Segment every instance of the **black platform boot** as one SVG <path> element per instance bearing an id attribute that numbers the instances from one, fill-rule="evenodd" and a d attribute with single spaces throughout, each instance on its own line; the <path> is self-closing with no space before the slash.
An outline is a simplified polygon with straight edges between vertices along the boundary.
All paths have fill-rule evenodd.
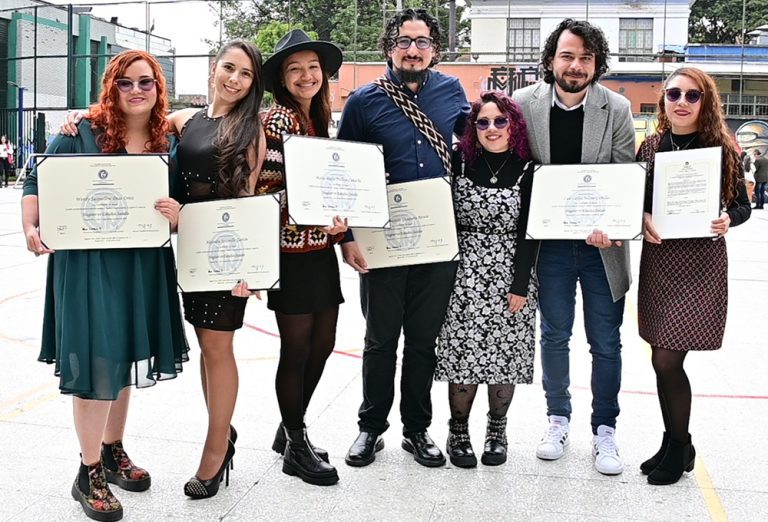
<path id="1" fill-rule="evenodd" d="M 288 442 L 284 453 L 283 472 L 289 475 L 298 476 L 305 482 L 316 485 L 331 485 L 337 483 L 339 479 L 336 469 L 331 465 L 320 458 L 309 443 L 306 434 L 306 428 L 296 430 L 286 429 L 286 437 Z"/>
<path id="2" fill-rule="evenodd" d="M 138 492 L 147 490 L 151 485 L 151 479 L 150 475 L 146 470 L 135 465 L 128 456 L 123 447 L 122 441 L 118 440 L 110 444 L 102 444 L 101 451 L 101 460 L 103 464 L 105 475 L 109 483 L 115 484 L 122 489 L 129 491 Z"/>
<path id="3" fill-rule="evenodd" d="M 654 485 L 668 485 L 676 483 L 681 477 L 684 471 L 689 472 L 694 469 L 695 457 L 695 451 L 689 434 L 687 442 L 683 443 L 670 437 L 667 450 L 658 465 L 648 476 L 648 483 Z"/>
<path id="4" fill-rule="evenodd" d="M 78 475 L 73 484 L 71 491 L 72 498 L 80 503 L 86 516 L 91 519 L 104 522 L 120 521 L 123 517 L 123 509 L 121 503 L 111 492 L 100 460 L 97 464 L 90 465 L 80 464 Z"/>
<path id="5" fill-rule="evenodd" d="M 273 451 L 282 455 L 284 455 L 287 440 L 285 434 L 283 422 L 281 421 L 276 432 L 272 447 Z M 312 445 L 310 440 L 310 444 L 317 455 L 325 462 L 329 462 L 329 456 L 327 450 Z M 306 426 L 304 426 L 305 430 Z"/>
<path id="6" fill-rule="evenodd" d="M 477 466 L 477 459 L 472 447 L 468 429 L 468 420 L 461 421 L 451 418 L 449 421 L 449 433 L 446 445 L 446 451 L 452 464 L 458 467 L 467 468 L 472 468 Z"/>
<path id="7" fill-rule="evenodd" d="M 507 444 L 506 429 L 507 417 L 495 418 L 488 414 L 488 420 L 484 450 L 480 461 L 485 465 L 491 466 L 500 465 L 506 462 L 507 458 Z"/>
<path id="8" fill-rule="evenodd" d="M 666 452 L 667 448 L 669 444 L 669 436 L 668 432 L 664 432 L 662 441 L 660 449 L 652 457 L 645 461 L 640 465 L 641 472 L 646 475 L 650 474 L 658 465 L 661 460 Z"/>

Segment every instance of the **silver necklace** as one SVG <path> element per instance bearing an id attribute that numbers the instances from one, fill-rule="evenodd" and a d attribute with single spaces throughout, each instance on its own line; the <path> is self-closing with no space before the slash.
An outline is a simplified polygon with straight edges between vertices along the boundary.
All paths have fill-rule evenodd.
<path id="1" fill-rule="evenodd" d="M 672 133 L 670 133 L 670 140 L 674 151 L 684 150 L 688 148 L 691 144 L 698 136 L 699 135 L 694 135 L 691 139 L 682 146 L 676 144 L 673 137 Z"/>
<path id="2" fill-rule="evenodd" d="M 488 168 L 491 172 L 490 183 L 495 185 L 498 181 L 498 174 L 503 168 L 506 164 L 510 157 L 508 154 L 504 161 L 499 168 L 494 171 L 484 154 L 483 158 Z"/>

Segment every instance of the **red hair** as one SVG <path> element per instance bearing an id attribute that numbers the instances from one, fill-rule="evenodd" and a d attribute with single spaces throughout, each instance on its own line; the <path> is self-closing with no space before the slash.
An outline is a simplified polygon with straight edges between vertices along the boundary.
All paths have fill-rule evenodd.
<path id="1" fill-rule="evenodd" d="M 157 96 L 156 102 L 151 112 L 149 122 L 150 139 L 145 143 L 144 148 L 146 152 L 167 152 L 169 147 L 167 135 L 169 131 L 169 126 L 166 117 L 169 108 L 166 92 L 166 84 L 162 69 L 154 57 L 148 53 L 138 50 L 126 50 L 113 57 L 108 64 L 103 77 L 100 97 L 98 102 L 89 108 L 90 117 L 94 128 L 101 128 L 105 131 L 98 138 L 98 143 L 104 153 L 114 153 L 125 147 L 127 128 L 127 124 L 123 113 L 119 107 L 119 98 L 120 94 L 115 83 L 116 79 L 123 78 L 126 70 L 130 65 L 139 60 L 143 60 L 150 66 L 153 76 L 156 81 L 155 87 Z"/>

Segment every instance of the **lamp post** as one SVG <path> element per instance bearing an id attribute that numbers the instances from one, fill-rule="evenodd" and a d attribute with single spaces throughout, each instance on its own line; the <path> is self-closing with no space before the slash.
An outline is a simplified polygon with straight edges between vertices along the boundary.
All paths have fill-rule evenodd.
<path id="1" fill-rule="evenodd" d="M 7 81 L 8 84 L 17 88 L 18 92 L 18 101 L 17 108 L 18 106 L 17 120 L 18 132 L 16 144 L 16 153 L 17 157 L 15 162 L 17 166 L 23 165 L 24 159 L 23 155 L 25 146 L 23 132 L 23 116 L 24 94 L 25 87 L 12 81 Z"/>

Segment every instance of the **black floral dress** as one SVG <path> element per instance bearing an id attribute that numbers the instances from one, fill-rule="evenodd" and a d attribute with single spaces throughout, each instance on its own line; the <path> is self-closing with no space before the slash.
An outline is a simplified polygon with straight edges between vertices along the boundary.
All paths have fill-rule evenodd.
<path id="1" fill-rule="evenodd" d="M 532 174 L 532 165 L 516 158 L 504 165 L 505 169 L 499 175 L 502 182 L 507 178 L 508 186 L 491 187 L 479 185 L 459 170 L 454 181 L 454 199 L 461 257 L 446 317 L 438 339 L 435 380 L 466 384 L 496 384 L 531 383 L 533 376 L 537 295 L 533 265 L 535 246 L 523 238 L 527 219 L 527 202 Z M 521 311 L 513 314 L 508 309 L 507 294 L 511 292 L 520 295 L 527 295 L 527 303 Z M 478 170 L 486 170 L 500 156 L 484 153 L 492 162 L 475 161 Z M 526 242 L 525 253 L 518 252 L 520 242 Z M 520 275 L 515 277 L 516 269 Z"/>

